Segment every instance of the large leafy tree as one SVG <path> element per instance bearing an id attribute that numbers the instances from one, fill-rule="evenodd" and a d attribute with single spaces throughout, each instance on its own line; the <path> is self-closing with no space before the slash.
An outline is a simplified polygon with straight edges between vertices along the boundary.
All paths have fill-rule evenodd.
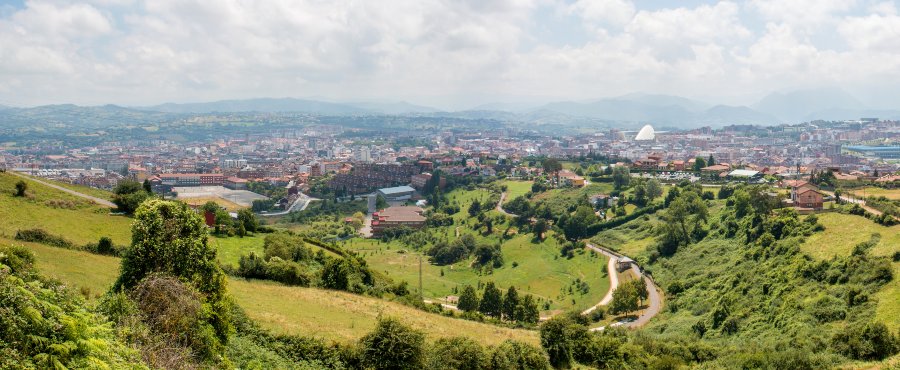
<path id="1" fill-rule="evenodd" d="M 619 190 L 628 187 L 631 179 L 630 174 L 629 168 L 625 166 L 617 166 L 613 168 L 612 173 L 613 181 L 615 189 Z"/>
<path id="2" fill-rule="evenodd" d="M 113 190 L 114 196 L 113 201 L 119 210 L 129 214 L 134 213 L 141 204 L 143 202 L 150 197 L 150 194 L 145 191 L 141 183 L 129 180 L 125 180 L 119 182 Z"/>
<path id="3" fill-rule="evenodd" d="M 511 321 L 515 320 L 516 307 L 520 305 L 520 301 L 518 293 L 513 285 L 508 288 L 508 289 L 506 294 L 503 299 L 502 306 L 502 314 L 506 319 Z"/>
<path id="4" fill-rule="evenodd" d="M 233 329 L 230 322 L 231 308 L 227 298 L 226 277 L 216 261 L 216 250 L 207 243 L 207 232 L 202 218 L 184 203 L 152 199 L 145 202 L 136 210 L 132 227 L 132 243 L 123 253 L 120 275 L 113 287 L 114 291 L 131 290 L 146 277 L 154 273 L 161 273 L 173 276 L 190 284 L 202 295 L 202 303 L 206 306 L 204 320 L 212 326 L 219 341 L 225 343 Z"/>
<path id="5" fill-rule="evenodd" d="M 479 306 L 479 299 L 475 290 L 472 286 L 468 285 L 464 289 L 462 293 L 459 298 L 458 305 L 459 309 L 465 312 L 469 312 L 477 310 Z"/>
<path id="6" fill-rule="evenodd" d="M 497 288 L 493 282 L 488 282 L 485 287 L 479 307 L 479 311 L 486 315 L 497 318 L 501 317 L 502 309 L 502 292 Z"/>

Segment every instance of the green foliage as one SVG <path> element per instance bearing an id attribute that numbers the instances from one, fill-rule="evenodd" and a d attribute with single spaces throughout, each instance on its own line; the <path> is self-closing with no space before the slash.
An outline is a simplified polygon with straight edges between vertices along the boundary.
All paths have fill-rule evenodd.
<path id="1" fill-rule="evenodd" d="M 113 190 L 114 196 L 113 201 L 116 205 L 119 211 L 130 214 L 135 212 L 141 204 L 150 197 L 149 193 L 145 191 L 142 184 L 138 182 L 130 180 L 124 180 L 119 182 Z"/>
<path id="2" fill-rule="evenodd" d="M 886 326 L 882 323 L 867 323 L 865 324 L 854 324 L 845 329 L 834 334 L 831 341 L 831 346 L 836 352 L 851 358 L 861 360 L 880 360 L 893 355 L 900 351 L 900 340 L 893 334 L 889 332 Z"/>
<path id="3" fill-rule="evenodd" d="M 15 185 L 15 196 L 20 197 L 25 197 L 28 189 L 28 184 L 23 180 L 19 180 Z"/>
<path id="4" fill-rule="evenodd" d="M 342 259 L 330 259 L 326 262 L 322 272 L 322 286 L 329 289 L 344 290 L 348 290 L 349 284 L 349 276 L 350 272 L 346 262 Z"/>
<path id="5" fill-rule="evenodd" d="M 256 215 L 249 209 L 242 209 L 237 212 L 237 222 L 248 232 L 256 232 L 259 225 Z"/>
<path id="6" fill-rule="evenodd" d="M 469 312 L 476 311 L 480 305 L 479 298 L 475 290 L 471 285 L 467 285 L 463 290 L 462 294 L 460 295 L 457 307 L 461 310 L 465 312 Z"/>
<path id="7" fill-rule="evenodd" d="M 542 346 L 549 356 L 549 360 L 551 365 L 556 368 L 568 368 L 574 363 L 580 340 L 588 335 L 587 329 L 583 326 L 574 321 L 568 315 L 558 315 L 543 323 L 540 328 L 540 338 Z"/>
<path id="8" fill-rule="evenodd" d="M 360 349 L 364 365 L 373 369 L 419 369 L 423 367 L 425 358 L 425 334 L 415 330 L 393 318 L 381 318 L 374 331 L 360 340 Z"/>
<path id="9" fill-rule="evenodd" d="M 616 190 L 621 190 L 628 187 L 631 180 L 630 171 L 627 166 L 617 166 L 613 168 L 612 173 L 613 183 Z"/>
<path id="10" fill-rule="evenodd" d="M 526 369 L 531 370 L 550 369 L 550 364 L 546 356 L 540 349 L 524 343 L 512 340 L 507 340 L 497 346 L 491 355 L 490 364 L 490 368 L 496 370 L 522 370 Z"/>
<path id="11" fill-rule="evenodd" d="M 502 313 L 502 294 L 492 281 L 486 284 L 478 308 L 479 312 L 491 317 L 500 318 Z"/>
<path id="12" fill-rule="evenodd" d="M 74 247 L 74 244 L 61 236 L 53 235 L 42 229 L 34 229 L 20 230 L 16 232 L 15 240 L 40 243 L 62 248 L 70 249 Z"/>
<path id="13" fill-rule="evenodd" d="M 109 323 L 100 316 L 89 311 L 81 300 L 61 285 L 49 282 L 42 278 L 33 270 L 34 257 L 26 248 L 2 246 L 0 250 L 0 368 L 144 368 L 137 354 L 117 338 Z"/>
<path id="14" fill-rule="evenodd" d="M 226 278 L 216 261 L 216 250 L 207 244 L 206 228 L 203 221 L 199 215 L 182 203 L 155 199 L 145 202 L 135 213 L 135 220 L 132 226 L 132 244 L 124 253 L 121 264 L 121 273 L 113 288 L 114 291 L 129 291 L 136 287 L 141 280 L 154 273 L 169 274 L 190 284 L 201 294 L 204 307 L 211 312 L 203 318 L 215 330 L 215 336 L 222 344 L 226 343 L 232 329 L 230 321 L 230 304 L 226 297 Z"/>
<path id="15" fill-rule="evenodd" d="M 471 339 L 464 337 L 455 337 L 451 338 L 440 338 L 430 347 L 426 368 L 440 370 L 474 370 L 487 369 L 489 365 L 489 360 L 488 355 L 478 343 Z"/>

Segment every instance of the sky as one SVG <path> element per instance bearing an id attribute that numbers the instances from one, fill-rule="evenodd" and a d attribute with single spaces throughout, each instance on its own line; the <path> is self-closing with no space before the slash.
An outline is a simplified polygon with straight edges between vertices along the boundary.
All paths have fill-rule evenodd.
<path id="1" fill-rule="evenodd" d="M 900 108 L 900 18 L 897 1 L 859 0 L 755 0 L 742 1 L 582 0 L 376 0 L 206 0 L 102 0 L 78 2 L 62 0 L 0 1 L 0 105 L 27 106 L 61 103 L 139 105 L 264 97 L 313 98 L 336 101 L 403 101 L 454 110 L 495 102 L 533 103 L 568 100 L 585 101 L 637 92 L 679 95 L 716 103 L 751 105 L 770 92 L 810 88 L 842 87 L 873 108 Z"/>

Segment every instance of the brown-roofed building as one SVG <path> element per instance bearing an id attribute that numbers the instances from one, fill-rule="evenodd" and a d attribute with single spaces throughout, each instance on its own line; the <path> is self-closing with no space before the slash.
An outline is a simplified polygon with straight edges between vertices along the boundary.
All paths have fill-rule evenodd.
<path id="1" fill-rule="evenodd" d="M 424 209 L 414 206 L 397 206 L 387 208 L 379 212 L 373 213 L 371 226 L 373 235 L 378 236 L 382 234 L 386 229 L 404 226 L 415 229 L 424 227 L 426 219 L 422 214 Z"/>

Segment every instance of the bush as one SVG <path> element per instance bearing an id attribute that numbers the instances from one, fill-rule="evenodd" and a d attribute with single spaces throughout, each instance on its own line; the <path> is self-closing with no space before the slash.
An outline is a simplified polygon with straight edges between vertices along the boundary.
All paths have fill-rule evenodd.
<path id="1" fill-rule="evenodd" d="M 429 352 L 426 368 L 438 370 L 477 370 L 487 368 L 490 359 L 479 344 L 473 340 L 465 337 L 455 337 L 453 338 L 441 338 L 436 341 Z"/>
<path id="2" fill-rule="evenodd" d="M 424 341 L 425 337 L 424 333 L 413 329 L 396 319 L 390 318 L 381 318 L 373 332 L 363 337 L 360 341 L 363 363 L 368 367 L 375 369 L 419 369 L 423 368 L 425 357 Z"/>
<path id="3" fill-rule="evenodd" d="M 490 368 L 495 370 L 544 369 L 550 369 L 550 364 L 545 354 L 540 349 L 524 343 L 512 340 L 506 340 L 497 347 L 491 355 L 490 364 Z"/>
<path id="4" fill-rule="evenodd" d="M 895 335 L 891 333 L 883 323 L 867 323 L 865 324 L 854 324 L 848 327 L 844 330 L 836 333 L 832 338 L 831 345 L 835 352 L 854 359 L 861 360 L 881 360 L 897 353 L 900 348 L 900 343 Z"/>
<path id="5" fill-rule="evenodd" d="M 17 240 L 28 242 L 34 242 L 62 248 L 72 249 L 74 245 L 73 243 L 60 236 L 53 235 L 44 230 L 39 228 L 34 229 L 18 230 L 14 238 Z"/>

